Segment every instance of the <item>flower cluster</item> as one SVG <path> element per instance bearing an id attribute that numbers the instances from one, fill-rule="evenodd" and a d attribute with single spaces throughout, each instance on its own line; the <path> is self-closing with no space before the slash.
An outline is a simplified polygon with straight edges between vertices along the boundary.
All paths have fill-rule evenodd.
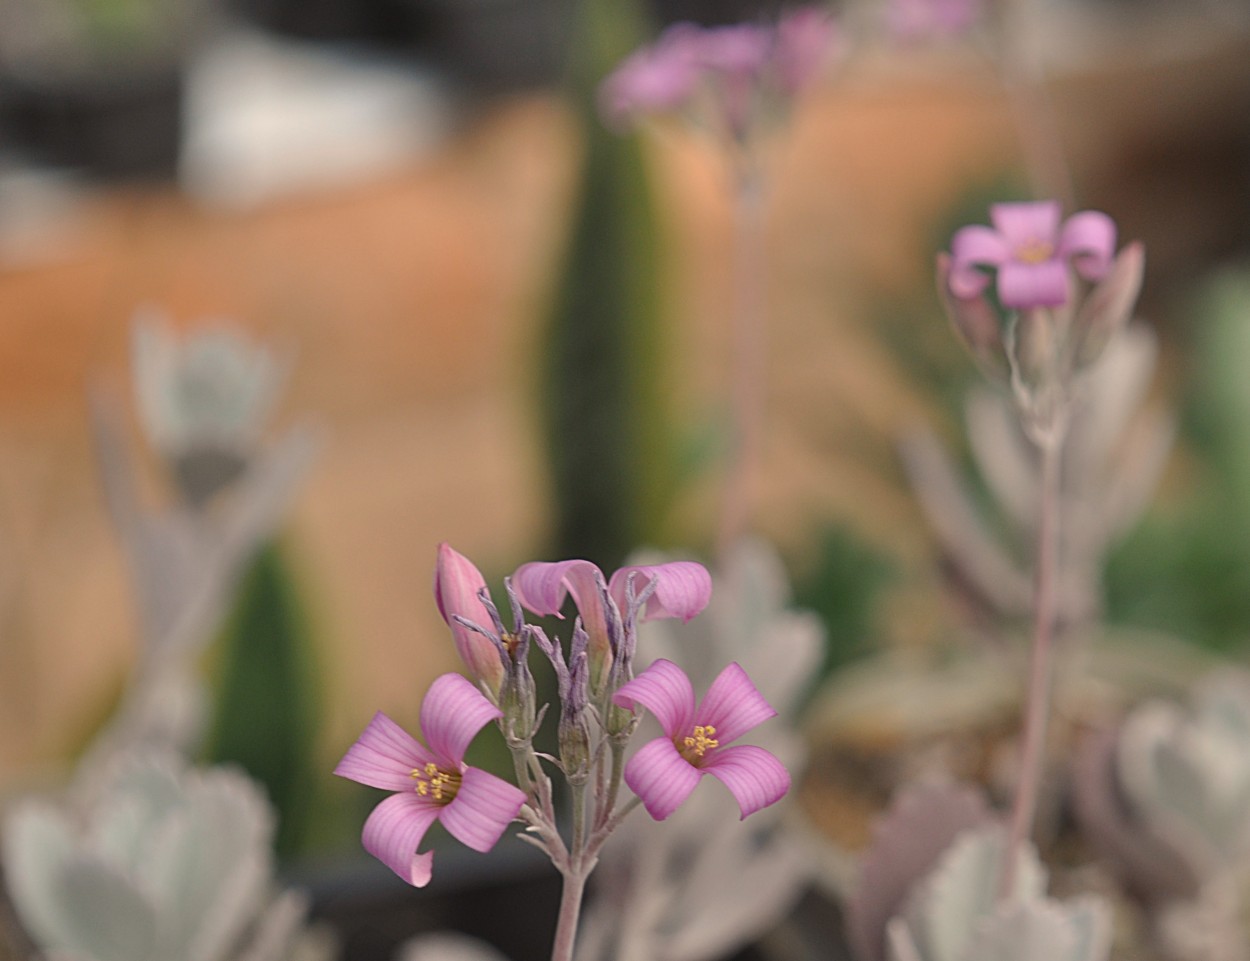
<path id="1" fill-rule="evenodd" d="M 993 376 L 1009 380 L 1026 429 L 1037 443 L 1053 444 L 1066 425 L 1078 375 L 1090 368 L 1103 354 L 1107 345 L 1130 321 L 1141 285 L 1144 257 L 1142 246 L 1134 242 L 1115 255 L 1116 229 L 1113 221 L 1100 211 L 1082 211 L 1061 222 L 1061 205 L 1053 201 L 995 204 L 990 209 L 991 227 L 976 225 L 961 228 L 952 239 L 951 254 L 938 256 L 939 291 L 953 324 L 982 367 Z M 992 272 L 997 302 L 1009 313 L 1004 320 L 985 295 L 991 283 L 987 271 Z"/>
<path id="2" fill-rule="evenodd" d="M 609 123 L 621 129 L 648 115 L 685 111 L 734 143 L 744 143 L 762 120 L 783 111 L 786 104 L 812 82 L 835 38 L 834 22 L 819 8 L 809 6 L 789 13 L 774 24 L 743 24 L 707 28 L 684 22 L 670 27 L 654 43 L 633 53 L 605 81 L 601 89 L 601 110 Z"/>
<path id="3" fill-rule="evenodd" d="M 548 852 L 565 876 L 583 883 L 610 831 L 639 803 L 658 821 L 667 818 L 692 792 L 704 773 L 718 778 L 736 799 L 743 817 L 779 800 L 789 790 L 790 776 L 779 760 L 763 748 L 731 743 L 776 714 L 737 663 L 726 666 L 697 708 L 691 681 L 677 665 L 661 658 L 635 677 L 633 667 L 639 621 L 656 618 L 691 619 L 707 605 L 712 584 L 706 569 L 694 562 L 624 567 L 608 578 L 589 560 L 525 563 L 505 583 L 514 623 L 506 628 L 475 565 L 445 543 L 439 548 L 434 587 L 435 600 L 473 681 L 454 673 L 442 676 L 430 688 L 419 710 L 424 746 L 379 712 L 336 768 L 336 774 L 394 793 L 377 807 L 364 825 L 363 845 L 407 882 L 420 887 L 430 880 L 433 853 L 416 851 L 428 828 L 438 820 L 459 840 L 479 852 L 491 849 L 514 818 L 526 823 L 528 838 Z M 536 645 L 552 664 L 559 690 L 558 758 L 548 758 L 573 789 L 575 809 L 572 836 L 566 843 L 556 819 L 549 776 L 531 742 L 549 706 L 538 707 L 527 654 Z M 491 721 L 498 723 L 516 763 L 517 786 L 465 763 L 468 744 Z M 525 618 L 525 612 L 558 617 L 570 597 L 578 612 L 568 649 Z M 625 760 L 625 747 L 639 724 L 641 707 L 654 714 L 664 732 Z M 621 780 L 636 794 L 636 800 L 616 804 Z"/>

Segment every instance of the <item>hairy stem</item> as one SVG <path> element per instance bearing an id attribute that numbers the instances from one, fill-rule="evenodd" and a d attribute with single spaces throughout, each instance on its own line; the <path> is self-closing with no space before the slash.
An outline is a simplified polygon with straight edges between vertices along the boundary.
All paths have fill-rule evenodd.
<path id="1" fill-rule="evenodd" d="M 569 870 L 564 872 L 562 894 L 552 955 L 552 961 L 572 961 L 577 928 L 588 872 L 583 870 L 580 864 L 574 864 Z"/>
<path id="2" fill-rule="evenodd" d="M 1035 577 L 1034 612 L 1034 632 L 1030 655 L 1019 778 L 1011 815 L 1009 834 L 1001 876 L 1000 897 L 1010 898 L 1014 892 L 1019 854 L 1033 830 L 1044 760 L 1047 725 L 1049 714 L 1054 632 L 1056 616 L 1060 491 L 1060 468 L 1063 432 L 1041 444 L 1041 482 Z"/>

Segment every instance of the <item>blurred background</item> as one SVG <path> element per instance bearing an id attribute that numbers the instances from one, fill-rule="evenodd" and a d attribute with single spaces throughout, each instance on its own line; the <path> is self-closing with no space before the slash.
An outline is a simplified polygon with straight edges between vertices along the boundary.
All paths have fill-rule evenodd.
<path id="1" fill-rule="evenodd" d="M 777 5 L 719 0 L 656 0 L 596 46 L 581 34 L 599 4 L 582 0 L 0 0 L 0 792 L 55 779 L 115 704 L 136 654 L 136 614 L 125 557 L 105 509 L 88 428 L 86 394 L 100 387 L 131 401 L 130 327 L 136 308 L 158 306 L 182 329 L 225 318 L 293 359 L 274 424 L 312 423 L 321 445 L 278 541 L 278 585 L 247 583 L 293 616 L 259 631 L 289 631 L 302 664 L 233 719 L 261 740 L 294 675 L 311 692 L 305 726 L 323 810 L 339 804 L 328 771 L 376 709 L 412 726 L 428 681 L 458 664 L 430 592 L 436 544 L 448 540 L 495 582 L 524 560 L 581 554 L 611 566 L 637 544 L 711 555 L 728 413 L 732 213 L 725 159 L 699 134 L 665 123 L 619 142 L 648 199 L 643 254 L 594 221 L 569 241 L 585 202 L 580 171 L 597 137 L 592 86 L 619 56 L 675 19 L 722 22 L 759 16 Z M 946 643 L 967 629 L 896 453 L 900 436 L 924 424 L 960 450 L 962 394 L 978 375 L 949 332 L 932 291 L 932 260 L 959 224 L 984 221 L 987 202 L 1028 193 L 1006 59 L 1040 61 L 1080 206 L 1105 210 L 1149 251 L 1142 314 L 1162 340 L 1150 404 L 1181 412 L 1181 435 L 1153 507 L 1109 563 L 1106 616 L 1242 656 L 1250 621 L 1250 395 L 1250 301 L 1244 279 L 1250 231 L 1250 15 L 1239 0 L 1058 0 L 1026 4 L 1028 49 L 996 50 L 985 32 L 898 41 L 868 1 L 842 6 L 843 49 L 770 140 L 766 223 L 767 405 L 753 529 L 779 546 L 802 602 L 826 618 L 829 671 L 876 651 Z M 578 257 L 592 250 L 619 267 L 648 257 L 647 310 L 642 348 L 620 337 L 568 349 L 565 304 L 581 304 L 574 327 L 608 330 L 617 301 Z M 288 854 L 306 857 L 356 844 L 357 816 L 289 838 Z M 150 470 L 145 491 L 157 504 L 171 495 L 131 416 L 131 442 Z M 229 644 L 209 651 L 206 675 L 228 677 Z M 609 413 L 592 416 L 581 395 L 612 398 Z"/>

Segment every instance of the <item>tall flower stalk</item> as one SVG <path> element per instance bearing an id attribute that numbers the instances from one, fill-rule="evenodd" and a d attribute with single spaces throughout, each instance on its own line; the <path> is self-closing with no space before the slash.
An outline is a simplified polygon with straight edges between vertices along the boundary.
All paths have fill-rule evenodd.
<path id="1" fill-rule="evenodd" d="M 1045 759 L 1057 623 L 1063 453 L 1072 406 L 1087 371 L 1130 318 L 1141 281 L 1142 253 L 1134 244 L 1113 259 L 1116 227 L 1105 214 L 1089 211 L 1076 214 L 1061 224 L 1059 202 L 999 204 L 990 209 L 993 227 L 971 226 L 961 229 L 952 239 L 952 256 L 939 258 L 939 286 L 948 312 L 956 328 L 986 370 L 1006 379 L 1023 431 L 1035 448 L 1040 479 L 1034 567 L 1033 625 L 1027 671 L 1019 773 L 999 878 L 999 895 L 1005 902 L 1015 895 L 1018 861 L 1032 834 Z M 1002 320 L 984 296 L 991 279 L 985 271 L 992 272 L 999 303 L 1009 312 Z"/>
<path id="2" fill-rule="evenodd" d="M 730 408 L 731 422 L 722 505 L 718 520 L 717 547 L 723 558 L 748 529 L 752 510 L 751 486 L 760 458 L 766 371 L 764 252 L 764 215 L 767 184 L 762 153 L 767 135 L 784 120 L 795 98 L 811 84 L 834 41 L 835 29 L 827 14 L 815 6 L 792 11 L 772 24 L 744 24 L 705 28 L 682 22 L 671 27 L 652 44 L 633 53 L 604 81 L 599 99 L 607 123 L 622 130 L 651 115 L 678 112 L 712 135 L 729 163 L 734 243 L 731 317 Z"/>

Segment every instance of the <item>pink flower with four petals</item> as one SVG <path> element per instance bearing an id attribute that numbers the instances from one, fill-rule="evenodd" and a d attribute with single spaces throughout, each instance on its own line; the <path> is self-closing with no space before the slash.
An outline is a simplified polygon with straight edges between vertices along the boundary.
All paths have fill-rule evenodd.
<path id="1" fill-rule="evenodd" d="M 729 664 L 712 683 L 702 703 L 696 707 L 692 684 L 682 669 L 672 662 L 661 658 L 615 693 L 614 703 L 631 710 L 640 705 L 656 716 L 665 734 L 643 745 L 627 763 L 623 778 L 655 820 L 664 820 L 686 800 L 706 773 L 723 782 L 738 803 L 743 818 L 781 799 L 791 786 L 789 772 L 773 754 L 759 746 L 729 744 L 776 714 L 737 662 Z"/>
<path id="2" fill-rule="evenodd" d="M 990 281 L 981 268 L 996 268 L 998 297 L 1004 308 L 1019 309 L 1062 306 L 1070 302 L 1072 296 L 1069 263 L 1085 280 L 1098 281 L 1107 274 L 1114 251 L 1116 235 L 1114 222 L 1102 212 L 1084 211 L 1073 215 L 1060 225 L 1061 209 L 1058 201 L 998 203 L 989 208 L 993 228 L 977 224 L 960 229 L 952 238 L 949 283 L 951 294 L 964 300 L 978 297 Z"/>
<path id="3" fill-rule="evenodd" d="M 503 715 L 467 679 L 457 674 L 446 674 L 434 680 L 420 708 L 420 726 L 429 746 L 422 745 L 388 717 L 379 711 L 336 767 L 334 773 L 366 785 L 396 792 L 377 806 L 365 822 L 362 839 L 365 848 L 407 882 L 420 888 L 430 882 L 434 852 L 417 853 L 417 849 L 428 828 L 437 820 L 458 840 L 480 853 L 492 849 L 527 798 L 520 789 L 483 770 L 463 764 L 464 751 L 483 726 Z"/>

